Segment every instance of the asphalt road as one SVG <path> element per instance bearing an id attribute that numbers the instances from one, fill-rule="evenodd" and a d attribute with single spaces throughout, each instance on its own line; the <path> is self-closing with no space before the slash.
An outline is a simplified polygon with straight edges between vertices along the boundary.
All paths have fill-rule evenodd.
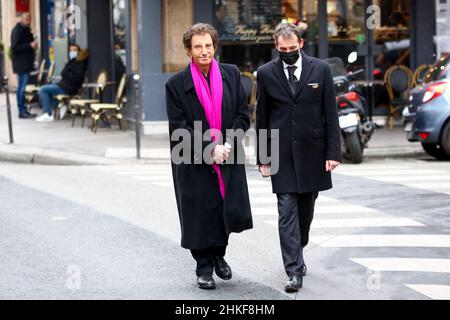
<path id="1" fill-rule="evenodd" d="M 261 179 L 254 168 L 248 168 L 249 183 L 255 226 L 253 230 L 232 236 L 227 258 L 234 272 L 234 279 L 229 282 L 218 281 L 217 291 L 207 292 L 196 289 L 195 265 L 188 251 L 179 248 L 180 231 L 169 166 L 165 164 L 154 165 L 99 167 L 55 167 L 0 164 L 0 246 L 2 254 L 0 261 L 0 299 L 216 299 L 274 300 L 285 299 L 450 299 L 450 163 L 425 160 L 389 160 L 366 163 L 358 166 L 344 165 L 334 174 L 335 189 L 320 195 L 310 243 L 306 253 L 309 274 L 304 281 L 304 288 L 296 296 L 283 293 L 286 276 L 283 271 L 276 224 L 277 218 L 275 197 L 271 194 L 269 181 Z"/>

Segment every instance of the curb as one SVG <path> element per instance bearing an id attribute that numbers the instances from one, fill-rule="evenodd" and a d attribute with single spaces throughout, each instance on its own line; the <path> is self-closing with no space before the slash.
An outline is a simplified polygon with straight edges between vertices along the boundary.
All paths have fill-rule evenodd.
<path id="1" fill-rule="evenodd" d="M 119 165 L 152 164 L 169 161 L 167 159 L 143 159 L 139 160 L 135 159 L 111 159 L 103 157 L 78 154 L 58 151 L 22 147 L 14 145 L 0 145 L 0 161 L 13 163 L 30 164 L 57 166 L 108 166 Z"/>
<path id="2" fill-rule="evenodd" d="M 53 166 L 105 166 L 122 165 L 145 164 L 157 164 L 166 163 L 171 160 L 168 158 L 146 158 L 139 160 L 132 158 L 108 158 L 97 156 L 85 155 L 58 151 L 24 147 L 13 145 L 0 145 L 0 161 L 6 162 L 28 164 L 48 165 Z M 374 159 L 415 158 L 427 155 L 421 148 L 401 147 L 394 147 L 392 148 L 378 148 L 365 150 L 364 157 L 368 159 Z"/>

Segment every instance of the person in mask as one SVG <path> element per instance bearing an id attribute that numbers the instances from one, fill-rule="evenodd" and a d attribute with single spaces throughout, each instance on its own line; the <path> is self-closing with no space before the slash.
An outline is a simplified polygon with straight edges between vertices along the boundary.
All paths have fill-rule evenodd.
<path id="1" fill-rule="evenodd" d="M 308 245 L 310 227 L 313 219 L 314 209 L 318 193 L 332 188 L 331 172 L 341 163 L 341 148 L 339 122 L 335 98 L 333 78 L 327 62 L 306 55 L 302 50 L 303 46 L 302 31 L 297 25 L 285 23 L 277 27 L 275 35 L 275 44 L 280 57 L 260 67 L 257 73 L 257 107 L 256 122 L 258 138 L 258 160 L 259 170 L 263 177 L 271 177 L 273 189 L 278 198 L 279 232 L 283 261 L 288 280 L 284 290 L 289 293 L 296 292 L 303 286 L 303 278 L 306 274 L 307 269 L 302 250 Z M 279 144 L 278 165 L 262 159 L 265 154 L 261 154 L 262 144 L 267 142 L 261 141 L 262 130 L 270 131 L 278 130 Z M 276 142 L 269 139 L 267 150 L 272 150 L 272 145 Z"/>
<path id="2" fill-rule="evenodd" d="M 87 68 L 89 54 L 87 50 L 82 50 L 78 45 L 74 44 L 69 47 L 69 61 L 61 72 L 61 81 L 57 84 L 48 84 L 40 88 L 39 93 L 40 102 L 44 112 L 41 116 L 37 117 L 35 121 L 42 122 L 51 122 L 54 120 L 53 109 L 57 107 L 59 101 L 54 98 L 58 95 L 64 94 L 72 96 L 78 93 L 84 81 Z M 60 116 L 63 117 L 63 111 Z"/>

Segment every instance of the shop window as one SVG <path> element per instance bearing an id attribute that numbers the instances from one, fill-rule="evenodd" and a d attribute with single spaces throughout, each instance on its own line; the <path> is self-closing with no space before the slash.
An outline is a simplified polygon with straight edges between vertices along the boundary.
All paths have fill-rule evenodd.
<path id="1" fill-rule="evenodd" d="M 214 25 L 219 32 L 221 48 L 218 52 L 218 57 L 221 62 L 231 63 L 236 65 L 243 71 L 254 72 L 258 67 L 274 58 L 276 54 L 273 42 L 273 36 L 277 25 L 281 22 L 298 22 L 299 18 L 299 0 L 264 0 L 260 1 L 252 0 L 216 0 L 214 4 Z"/>
<path id="2" fill-rule="evenodd" d="M 410 18 L 411 5 L 410 0 L 399 0 L 393 1 L 379 0 L 375 0 L 374 4 L 379 6 L 381 10 L 381 27 L 374 29 L 374 43 L 380 48 L 381 52 L 375 59 L 375 67 L 379 70 L 381 78 L 387 69 L 394 65 L 403 65 L 410 67 L 411 44 L 410 37 Z"/>
<path id="3" fill-rule="evenodd" d="M 358 52 L 358 46 L 365 43 L 365 11 L 366 9 L 364 0 L 328 0 L 327 5 L 328 25 L 327 25 L 329 49 L 328 56 L 341 58 L 346 65 L 348 62 L 348 58 L 352 52 Z M 356 63 L 360 66 L 364 64 L 364 60 L 360 57 L 359 61 Z"/>

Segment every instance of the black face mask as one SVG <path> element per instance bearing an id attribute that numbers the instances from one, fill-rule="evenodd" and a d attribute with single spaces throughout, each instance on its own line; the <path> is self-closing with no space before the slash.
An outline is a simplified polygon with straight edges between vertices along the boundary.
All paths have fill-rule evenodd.
<path id="1" fill-rule="evenodd" d="M 279 55 L 282 61 L 289 65 L 292 65 L 296 63 L 300 57 L 300 52 L 299 50 L 297 51 L 293 51 L 288 53 L 279 51 Z"/>

